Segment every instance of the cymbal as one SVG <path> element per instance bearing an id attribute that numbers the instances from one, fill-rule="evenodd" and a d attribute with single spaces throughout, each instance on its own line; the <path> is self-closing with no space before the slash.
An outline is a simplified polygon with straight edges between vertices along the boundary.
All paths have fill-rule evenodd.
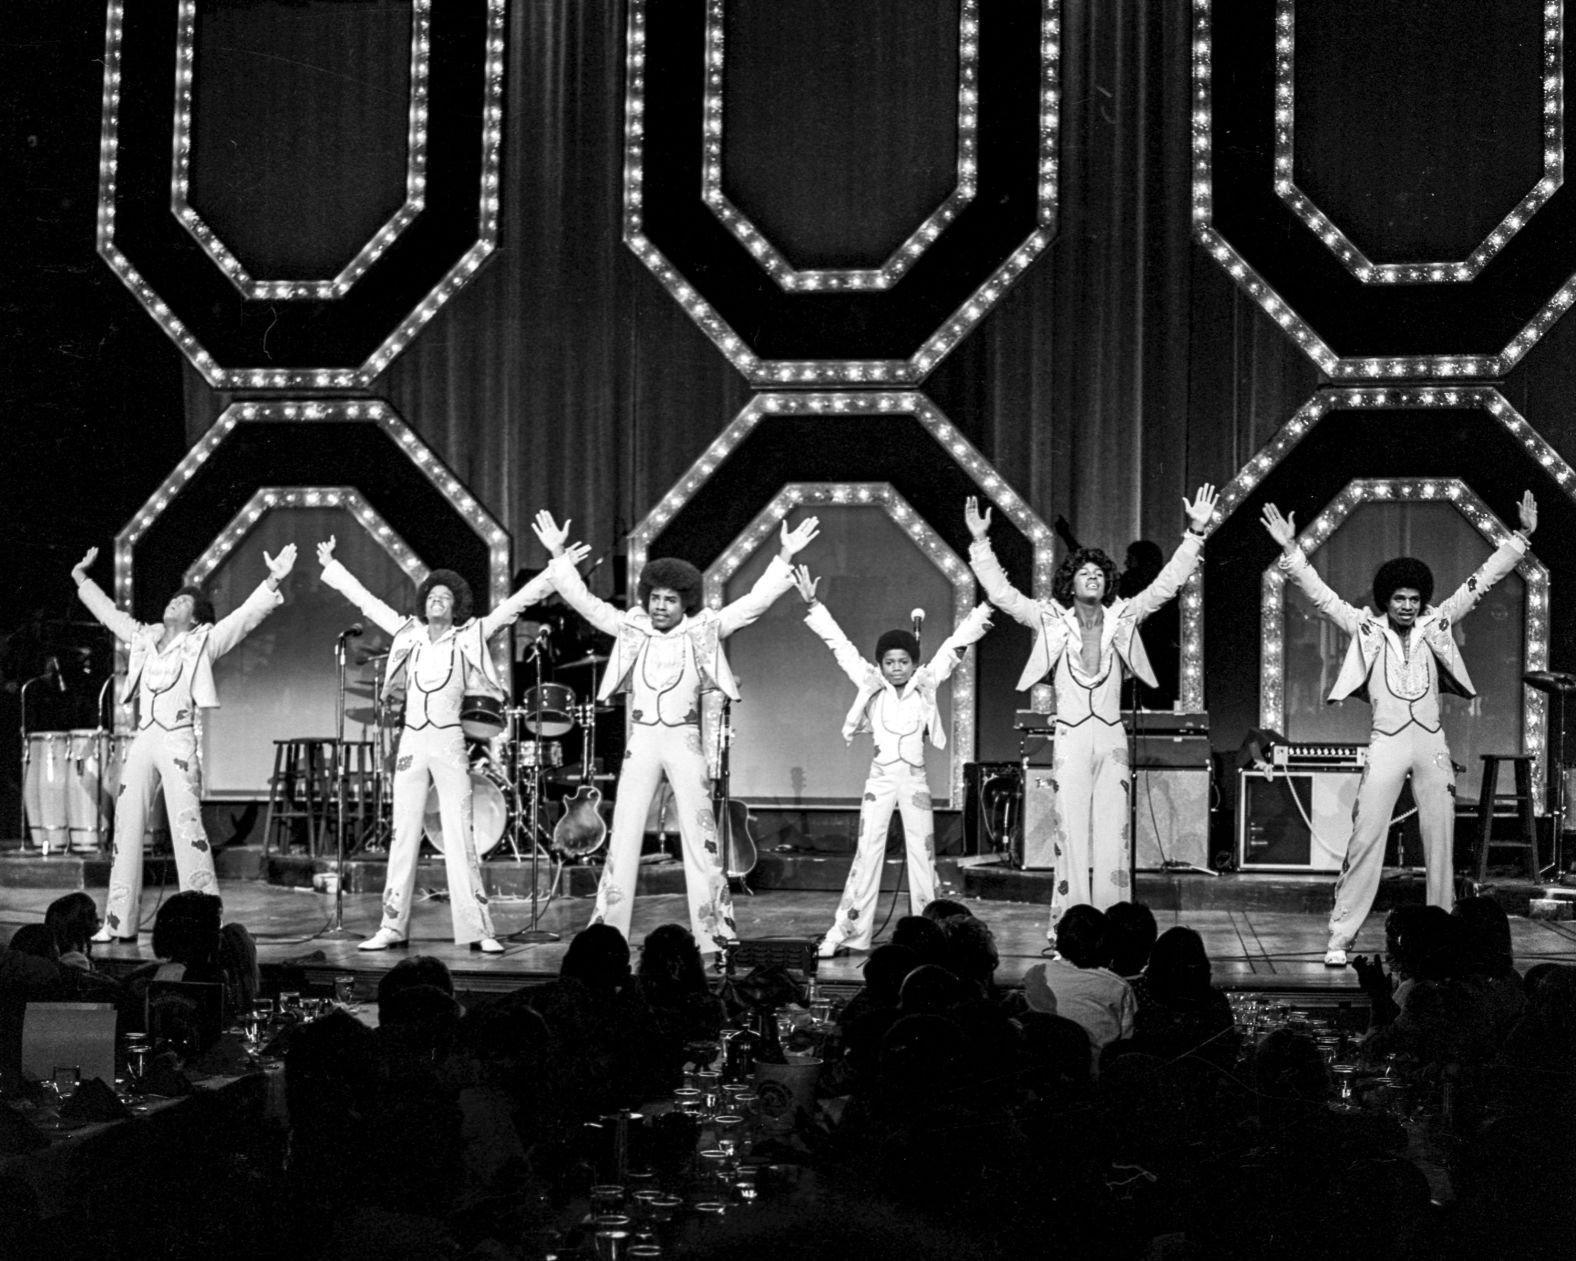
<path id="1" fill-rule="evenodd" d="M 1576 692 L 1576 674 L 1566 672 L 1542 670 L 1528 671 L 1523 676 L 1523 682 L 1534 689 L 1554 694 L 1562 694 Z"/>
<path id="2" fill-rule="evenodd" d="M 606 663 L 609 659 L 606 654 L 592 653 L 576 660 L 558 665 L 556 669 L 563 670 L 593 666 Z"/>
<path id="3" fill-rule="evenodd" d="M 365 698 L 372 698 L 375 694 L 375 690 L 370 683 L 359 684 L 355 683 L 347 683 L 344 690 L 347 695 Z"/>

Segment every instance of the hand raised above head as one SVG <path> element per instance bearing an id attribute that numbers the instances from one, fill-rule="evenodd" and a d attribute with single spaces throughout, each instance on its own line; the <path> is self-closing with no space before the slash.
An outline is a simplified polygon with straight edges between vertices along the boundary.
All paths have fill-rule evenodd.
<path id="1" fill-rule="evenodd" d="M 987 537 L 992 517 L 992 509 L 987 505 L 983 513 L 979 510 L 977 497 L 971 495 L 965 499 L 965 523 L 973 539 L 982 540 Z"/>
<path id="2" fill-rule="evenodd" d="M 801 565 L 794 568 L 794 576 L 795 586 L 807 604 L 815 603 L 816 591 L 820 579 L 812 580 L 807 566 Z"/>
<path id="3" fill-rule="evenodd" d="M 271 577 L 276 582 L 281 581 L 291 573 L 297 556 L 297 548 L 295 543 L 291 542 L 281 549 L 277 555 L 271 557 L 265 549 L 263 556 Z"/>
<path id="4" fill-rule="evenodd" d="M 72 573 L 79 574 L 91 567 L 97 558 L 99 551 L 98 547 L 91 547 L 73 568 Z"/>
<path id="5" fill-rule="evenodd" d="M 1293 515 L 1283 516 L 1275 504 L 1266 504 L 1262 512 L 1261 523 L 1277 544 L 1284 549 L 1289 549 L 1295 541 L 1296 533 Z"/>
<path id="6" fill-rule="evenodd" d="M 1206 483 L 1200 487 L 1192 501 L 1183 500 L 1184 513 L 1188 517 L 1190 528 L 1196 533 L 1203 533 L 1212 518 L 1218 497 L 1214 484 Z"/>
<path id="7" fill-rule="evenodd" d="M 789 560 L 818 536 L 818 517 L 812 516 L 806 518 L 790 531 L 786 518 L 783 520 L 780 531 L 780 554 L 784 560 Z"/>
<path id="8" fill-rule="evenodd" d="M 556 559 L 563 554 L 572 522 L 568 518 L 561 526 L 556 522 L 552 514 L 544 509 L 537 512 L 532 526 L 533 531 L 549 554 Z"/>
<path id="9" fill-rule="evenodd" d="M 1522 533 L 1526 536 L 1530 536 L 1536 529 L 1538 522 L 1538 505 L 1530 490 L 1526 490 L 1518 506 L 1518 513 Z"/>
<path id="10" fill-rule="evenodd" d="M 329 539 L 318 543 L 316 550 L 318 563 L 325 568 L 332 562 L 337 541 L 337 536 L 331 535 Z"/>

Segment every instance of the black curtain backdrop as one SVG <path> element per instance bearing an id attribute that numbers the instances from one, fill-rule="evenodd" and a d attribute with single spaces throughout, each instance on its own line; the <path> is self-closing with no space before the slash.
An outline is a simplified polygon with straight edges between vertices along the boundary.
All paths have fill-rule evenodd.
<path id="1" fill-rule="evenodd" d="M 1191 5 L 1064 2 L 1061 6 L 1060 202 L 1055 242 L 921 387 L 1044 518 L 1066 515 L 1079 537 L 1119 550 L 1141 536 L 1170 547 L 1181 527 L 1180 499 L 1202 481 L 1225 482 L 1320 384 L 1316 367 L 1192 239 L 1190 213 Z M 528 0 L 509 7 L 501 248 L 373 385 L 514 535 L 516 565 L 543 562 L 528 523 L 537 507 L 551 507 L 599 550 L 612 549 L 751 397 L 749 386 L 621 241 L 626 5 L 622 0 Z M 0 0 L 0 134 L 7 174 L 0 225 L 12 247 L 0 262 L 0 396 L 11 475 L 1 504 L 0 632 L 23 626 L 31 611 L 74 616 L 67 571 L 88 544 L 104 547 L 234 396 L 209 389 L 93 251 L 103 28 L 102 8 Z M 377 140 L 354 153 L 372 179 L 369 193 L 330 210 L 335 228 L 389 206 L 391 147 L 386 95 L 403 74 L 408 48 L 376 48 L 401 21 L 341 21 L 329 68 L 380 58 L 378 74 L 245 74 L 247 31 L 266 32 L 269 5 L 227 8 L 228 118 L 300 118 L 300 103 L 279 102 L 280 83 L 308 83 L 314 111 L 378 117 Z M 1560 320 L 1500 386 L 1508 399 L 1568 459 L 1576 450 L 1570 417 L 1576 323 Z M 1256 716 L 1250 663 L 1212 650 L 1205 683 L 1218 747 L 1233 747 Z M 1373 179 L 1372 164 L 1325 162 L 1320 168 L 1330 199 L 1385 215 L 1342 180 Z M 27 633 L 6 648 L 0 731 L 15 731 L 15 684 L 31 669 Z M 1227 542 L 1230 570 L 1253 580 L 1272 548 L 1240 521 Z M 1370 414 L 1322 449 L 1363 476 L 1367 436 L 1387 418 Z M 833 93 L 849 72 L 802 54 L 793 59 L 803 94 Z M 738 169 L 739 188 L 758 198 L 773 166 L 747 153 Z M 1466 164 L 1488 161 L 1480 128 L 1450 150 Z M 1215 576 L 1210 579 L 1207 639 L 1229 613 Z M 904 55 L 941 58 L 940 40 L 911 38 Z M 1570 644 L 1556 638 L 1552 665 L 1576 667 Z M 1404 239 L 1434 239 L 1465 217 L 1458 215 Z M 1359 22 L 1344 33 L 1332 22 L 1325 38 L 1366 39 Z M 1327 54 L 1315 63 L 1336 75 L 1347 62 Z M 332 206 L 323 176 L 315 167 L 311 186 Z M 1555 624 L 1563 602 L 1560 570 L 1554 573 Z M 1448 124 L 1460 111 L 1422 100 Z M 314 18 L 334 28 L 334 3 Z M 1295 456 L 1281 476 L 1298 485 Z M 597 572 L 605 592 L 616 567 Z"/>

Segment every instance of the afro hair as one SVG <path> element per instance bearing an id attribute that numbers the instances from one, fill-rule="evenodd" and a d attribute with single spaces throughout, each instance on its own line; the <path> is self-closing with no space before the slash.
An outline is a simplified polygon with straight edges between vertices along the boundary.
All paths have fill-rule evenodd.
<path id="1" fill-rule="evenodd" d="M 213 624 L 216 620 L 216 612 L 212 601 L 198 585 L 184 585 L 176 592 L 174 598 L 189 596 L 193 602 L 193 622 L 197 625 Z"/>
<path id="2" fill-rule="evenodd" d="M 427 621 L 426 608 L 428 597 L 434 588 L 441 586 L 447 588 L 453 596 L 452 622 L 457 626 L 462 625 L 472 617 L 474 605 L 472 589 L 465 579 L 454 571 L 447 569 L 434 569 L 419 587 L 417 595 L 417 618 L 424 623 Z"/>
<path id="3" fill-rule="evenodd" d="M 1434 589 L 1434 580 L 1430 568 L 1422 561 L 1411 557 L 1401 557 L 1387 561 L 1376 571 L 1373 582 L 1373 594 L 1377 608 L 1382 612 L 1386 610 L 1392 595 L 1398 590 L 1408 588 L 1418 590 L 1422 607 L 1430 606 Z"/>
<path id="4" fill-rule="evenodd" d="M 1102 604 L 1111 605 L 1118 595 L 1119 574 L 1113 561 L 1103 550 L 1096 548 L 1079 548 L 1065 557 L 1054 576 L 1052 591 L 1053 599 L 1064 606 L 1071 606 L 1074 601 L 1073 581 L 1078 571 L 1086 565 L 1093 564 L 1101 568 L 1105 576 L 1105 587 Z"/>
<path id="5" fill-rule="evenodd" d="M 899 649 L 907 653 L 911 661 L 917 664 L 920 656 L 920 647 L 917 638 L 909 631 L 899 628 L 886 631 L 878 639 L 875 652 L 875 660 L 880 663 L 889 651 Z"/>
<path id="6" fill-rule="evenodd" d="M 637 585 L 640 607 L 645 608 L 654 589 L 667 589 L 676 592 L 683 602 L 684 612 L 690 616 L 702 608 L 703 582 L 701 573 L 694 565 L 680 559 L 668 557 L 655 559 L 647 563 L 641 571 Z"/>

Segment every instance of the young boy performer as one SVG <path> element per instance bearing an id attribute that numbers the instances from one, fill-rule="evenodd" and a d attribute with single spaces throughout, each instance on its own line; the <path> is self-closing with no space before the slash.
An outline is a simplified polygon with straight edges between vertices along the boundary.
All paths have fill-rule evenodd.
<path id="1" fill-rule="evenodd" d="M 1471 611 L 1486 592 L 1520 563 L 1538 520 L 1537 504 L 1528 490 L 1519 503 L 1520 529 L 1508 537 L 1479 569 L 1439 606 L 1430 606 L 1435 581 L 1426 563 L 1408 556 L 1388 560 L 1375 573 L 1372 593 L 1380 614 L 1342 601 L 1319 577 L 1296 542 L 1295 522 L 1271 503 L 1263 509 L 1262 524 L 1282 550 L 1279 566 L 1303 591 L 1319 614 L 1353 637 L 1328 701 L 1333 703 L 1355 695 L 1368 700 L 1372 708 L 1371 741 L 1354 808 L 1352 836 L 1334 890 L 1325 965 L 1341 967 L 1373 903 L 1382 874 L 1385 840 L 1401 785 L 1410 773 L 1425 858 L 1427 904 L 1449 909 L 1453 901 L 1454 767 L 1441 723 L 1439 692 L 1476 696 L 1451 631 L 1454 624 Z"/>
<path id="2" fill-rule="evenodd" d="M 1081 548 L 1067 555 L 1055 574 L 1051 601 L 1031 600 L 1009 583 L 989 544 L 990 509 L 981 514 L 974 496 L 965 501 L 966 524 L 973 538 L 969 563 L 992 603 L 1034 632 L 1034 644 L 1017 688 L 1025 691 L 1050 674 L 1055 692 L 1053 773 L 1056 881 L 1051 906 L 1052 927 L 1068 907 L 1086 903 L 1102 910 L 1129 897 L 1131 886 L 1129 823 L 1130 766 L 1120 701 L 1122 680 L 1127 672 L 1153 688 L 1157 683 L 1136 627 L 1175 595 L 1199 563 L 1204 535 L 1217 499 L 1213 485 L 1205 484 L 1184 508 L 1189 524 L 1180 546 L 1152 583 L 1128 600 L 1117 596 L 1117 569 L 1100 549 Z"/>
<path id="3" fill-rule="evenodd" d="M 473 594 L 465 579 L 450 569 L 433 569 L 418 590 L 418 614 L 401 615 L 363 586 L 334 556 L 334 537 L 317 545 L 322 581 L 340 593 L 392 639 L 385 667 L 385 686 L 405 671 L 406 701 L 393 779 L 392 824 L 380 928 L 357 949 L 374 952 L 407 945 L 428 785 L 435 786 L 438 796 L 454 942 L 488 954 L 502 953 L 490 915 L 473 834 L 473 803 L 461 711 L 466 693 L 485 693 L 502 701 L 505 692 L 486 644 L 552 590 L 549 577 L 540 574 L 481 619 L 472 618 Z M 582 559 L 589 549 L 574 549 Z"/>
<path id="4" fill-rule="evenodd" d="M 911 914 L 919 915 L 934 898 L 934 821 L 925 768 L 925 741 L 944 749 L 947 735 L 937 713 L 936 694 L 966 653 L 990 626 L 990 606 L 979 603 L 925 665 L 919 667 L 920 645 L 910 630 L 890 629 L 877 639 L 874 664 L 862 658 L 815 593 L 820 579 L 812 580 L 807 566 L 795 570 L 795 584 L 809 608 L 804 622 L 829 646 L 838 665 L 859 690 L 841 730 L 848 745 L 857 733 L 870 732 L 875 751 L 863 793 L 857 849 L 833 923 L 819 945 L 820 957 L 829 958 L 840 952 L 870 949 L 888 828 L 894 807 L 900 810 L 904 828 Z"/>
<path id="5" fill-rule="evenodd" d="M 85 574 L 99 551 L 91 548 L 71 571 L 79 597 L 100 623 L 131 648 L 127 674 L 118 699 L 123 704 L 137 697 L 138 730 L 125 756 L 115 810 L 112 871 L 103 924 L 92 941 L 136 941 L 143 871 L 143 836 L 154 793 L 162 786 L 181 891 L 216 892 L 215 867 L 200 815 L 201 767 L 196 726 L 199 710 L 219 707 L 211 663 L 235 647 L 284 601 L 277 588 L 294 566 L 296 546 L 288 543 L 274 559 L 263 553 L 269 574 L 240 607 L 216 623 L 213 605 L 198 586 L 184 586 L 168 601 L 160 624 L 141 624 L 121 609 Z"/>
<path id="6" fill-rule="evenodd" d="M 717 689 L 736 702 L 740 696 L 720 642 L 756 619 L 794 584 L 790 560 L 818 535 L 818 518 L 808 517 L 793 531 L 783 521 L 779 551 L 748 593 L 720 610 L 702 608 L 702 575 L 692 564 L 672 558 L 651 559 L 638 577 L 639 607 L 624 611 L 590 594 L 576 569 L 577 559 L 563 549 L 570 522 L 558 526 L 549 512 L 538 512 L 534 531 L 553 558 L 547 572 L 564 600 L 596 629 L 616 638 L 596 699 L 607 700 L 620 691 L 630 694 L 630 735 L 617 790 L 610 842 L 591 924 L 611 924 L 629 938 L 642 834 L 649 805 L 664 774 L 672 787 L 680 828 L 692 931 L 703 954 L 737 938 L 727 877 L 721 866 L 701 725 L 701 693 Z"/>

